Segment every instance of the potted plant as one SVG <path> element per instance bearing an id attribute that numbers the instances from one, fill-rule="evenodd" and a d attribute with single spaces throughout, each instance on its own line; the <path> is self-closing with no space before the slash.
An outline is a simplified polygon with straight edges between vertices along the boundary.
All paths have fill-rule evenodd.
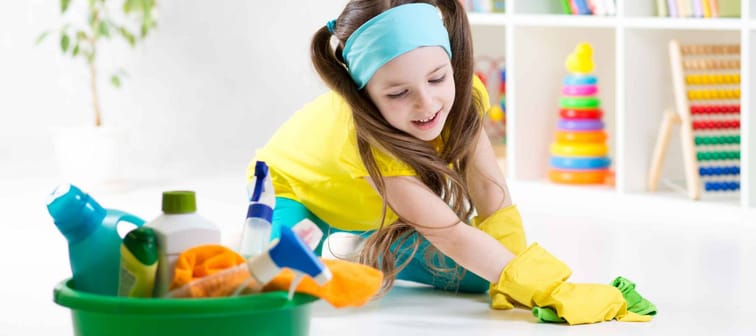
<path id="1" fill-rule="evenodd" d="M 133 48 L 147 37 L 157 26 L 157 7 L 156 0 L 94 0 L 82 1 L 60 0 L 60 11 L 64 21 L 58 29 L 41 33 L 37 39 L 37 45 L 52 35 L 57 36 L 61 53 L 84 61 L 88 66 L 93 117 L 93 123 L 84 127 L 66 128 L 58 128 L 53 133 L 53 141 L 62 177 L 82 184 L 106 182 L 118 178 L 118 145 L 123 133 L 119 128 L 103 124 L 103 117 L 99 93 L 100 74 L 97 64 L 98 56 L 104 41 L 119 39 L 126 42 Z M 110 74 L 109 82 L 116 88 L 120 87 L 125 73 L 121 68 Z"/>

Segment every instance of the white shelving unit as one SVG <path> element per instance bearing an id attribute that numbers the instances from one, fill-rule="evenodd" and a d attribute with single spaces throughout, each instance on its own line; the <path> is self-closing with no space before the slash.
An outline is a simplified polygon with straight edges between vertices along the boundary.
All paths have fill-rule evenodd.
<path id="1" fill-rule="evenodd" d="M 617 15 L 610 17 L 563 15 L 559 0 L 511 0 L 506 2 L 506 13 L 470 13 L 476 56 L 505 57 L 507 74 L 507 177 L 511 183 L 537 185 L 538 190 L 567 190 L 576 197 L 611 194 L 615 197 L 648 197 L 656 201 L 673 199 L 676 204 L 683 203 L 694 207 L 704 202 L 730 209 L 756 210 L 756 122 L 751 101 L 756 95 L 756 67 L 753 60 L 756 55 L 756 4 L 741 0 L 741 18 L 673 18 L 656 16 L 656 0 L 617 0 Z M 651 195 L 646 190 L 647 173 L 663 111 L 674 104 L 667 43 L 672 39 L 698 44 L 739 43 L 741 47 L 741 189 L 739 193 L 720 194 L 706 193 L 701 201 L 686 201 L 685 192 L 668 188 Z M 616 182 L 614 188 L 604 187 L 551 185 L 546 178 L 550 147 L 558 116 L 558 102 L 562 80 L 567 73 L 563 65 L 566 57 L 580 41 L 592 43 L 606 130 L 609 134 L 610 155 Z M 684 186 L 684 177 L 678 135 L 674 133 L 661 178 Z"/>

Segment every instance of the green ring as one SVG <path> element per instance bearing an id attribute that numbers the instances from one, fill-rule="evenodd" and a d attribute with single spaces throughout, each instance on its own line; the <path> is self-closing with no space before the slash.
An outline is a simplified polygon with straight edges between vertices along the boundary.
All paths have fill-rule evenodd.
<path id="1" fill-rule="evenodd" d="M 560 97 L 560 107 L 565 108 L 598 108 L 600 105 L 600 100 L 595 97 Z"/>

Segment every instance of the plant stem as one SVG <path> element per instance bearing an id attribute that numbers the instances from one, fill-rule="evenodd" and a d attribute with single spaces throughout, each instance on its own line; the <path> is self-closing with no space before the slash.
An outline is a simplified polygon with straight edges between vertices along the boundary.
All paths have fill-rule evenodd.
<path id="1" fill-rule="evenodd" d="M 95 115 L 95 126 L 100 127 L 102 123 L 101 118 L 101 112 L 99 100 L 97 87 L 96 80 L 96 75 L 97 71 L 94 62 L 89 63 L 89 67 L 91 75 L 91 87 L 93 104 Z"/>

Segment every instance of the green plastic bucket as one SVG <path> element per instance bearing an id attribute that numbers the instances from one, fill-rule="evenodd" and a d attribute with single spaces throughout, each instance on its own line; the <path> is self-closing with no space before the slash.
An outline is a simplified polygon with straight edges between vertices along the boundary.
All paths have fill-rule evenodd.
<path id="1" fill-rule="evenodd" d="M 310 306 L 317 298 L 309 295 L 298 294 L 290 301 L 286 292 L 280 291 L 234 297 L 191 299 L 132 298 L 99 295 L 77 291 L 71 287 L 72 281 L 68 279 L 60 282 L 54 289 L 54 303 L 71 309 L 74 335 L 148 336 L 189 335 L 307 335 L 309 331 Z"/>

